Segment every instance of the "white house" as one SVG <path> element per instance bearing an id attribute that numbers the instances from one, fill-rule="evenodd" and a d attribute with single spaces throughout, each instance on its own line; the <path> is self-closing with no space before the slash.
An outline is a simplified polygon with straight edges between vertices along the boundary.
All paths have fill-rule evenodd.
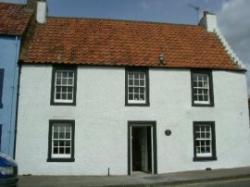
<path id="1" fill-rule="evenodd" d="M 138 172 L 157 174 L 169 172 L 250 166 L 250 133 L 247 100 L 246 70 L 220 33 L 216 23 L 216 16 L 206 12 L 199 25 L 180 25 L 174 24 L 113 20 L 46 17 L 46 2 L 41 2 L 38 14 L 38 21 L 30 30 L 24 45 L 21 58 L 21 72 L 18 117 L 16 158 L 19 165 L 20 174 L 47 175 L 129 175 Z"/>

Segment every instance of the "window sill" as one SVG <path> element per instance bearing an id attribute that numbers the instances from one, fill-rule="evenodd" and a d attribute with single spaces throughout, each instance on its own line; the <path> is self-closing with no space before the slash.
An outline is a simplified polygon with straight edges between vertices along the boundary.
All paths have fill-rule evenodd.
<path id="1" fill-rule="evenodd" d="M 216 161 L 217 159 L 217 157 L 215 156 L 211 157 L 195 157 L 194 156 L 193 161 Z"/>
<path id="2" fill-rule="evenodd" d="M 74 162 L 75 160 L 75 158 L 49 158 L 48 157 L 47 162 Z"/>
<path id="3" fill-rule="evenodd" d="M 132 106 L 145 107 L 150 106 L 150 104 L 148 103 L 130 103 L 126 102 L 125 105 L 126 106 Z"/>
<path id="4" fill-rule="evenodd" d="M 75 102 L 71 103 L 66 103 L 58 102 L 58 103 L 53 101 L 53 102 L 50 103 L 50 105 L 61 106 L 76 106 L 76 103 Z"/>
<path id="5" fill-rule="evenodd" d="M 206 104 L 192 103 L 192 106 L 195 107 L 214 107 L 214 104 L 213 103 L 207 104 Z"/>

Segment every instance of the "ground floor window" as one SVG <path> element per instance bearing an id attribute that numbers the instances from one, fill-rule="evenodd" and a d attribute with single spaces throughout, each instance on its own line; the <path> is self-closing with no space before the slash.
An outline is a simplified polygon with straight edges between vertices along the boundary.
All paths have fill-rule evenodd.
<path id="1" fill-rule="evenodd" d="M 74 136 L 75 122 L 71 120 L 50 120 L 49 125 L 49 137 L 48 148 L 48 161 L 74 161 Z"/>
<path id="2" fill-rule="evenodd" d="M 194 161 L 212 160 L 216 160 L 216 153 L 215 130 L 215 123 L 213 122 L 195 122 L 193 123 L 194 143 Z"/>

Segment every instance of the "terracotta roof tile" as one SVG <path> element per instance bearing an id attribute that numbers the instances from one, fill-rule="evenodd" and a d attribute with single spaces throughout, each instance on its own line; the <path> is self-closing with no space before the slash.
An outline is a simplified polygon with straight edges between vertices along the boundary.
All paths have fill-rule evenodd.
<path id="1" fill-rule="evenodd" d="M 24 5 L 20 5 L 7 3 L 0 3 L 0 34 L 11 35 L 22 35 L 26 28 L 28 24 L 32 14 L 32 11 L 25 9 L 25 7 Z"/>
<path id="2" fill-rule="evenodd" d="M 192 25 L 183 25 L 156 23 L 146 22 L 93 19 L 61 18 L 57 18 L 49 17 L 46 24 L 39 24 L 35 26 L 33 33 L 25 43 L 25 49 L 21 56 L 24 63 L 80 64 L 91 65 L 108 65 L 131 66 L 165 67 L 174 68 L 205 68 L 235 70 L 240 68 L 233 62 L 214 33 L 210 33 L 201 27 Z M 165 57 L 165 64 L 159 64 L 159 56 L 162 52 Z"/>

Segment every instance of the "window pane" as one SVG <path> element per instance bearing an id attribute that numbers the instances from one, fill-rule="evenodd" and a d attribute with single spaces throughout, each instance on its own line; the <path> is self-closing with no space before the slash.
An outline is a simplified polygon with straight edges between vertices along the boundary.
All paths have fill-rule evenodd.
<path id="1" fill-rule="evenodd" d="M 60 85 L 61 84 L 61 80 L 62 79 L 58 78 L 56 80 L 57 85 Z"/>
<path id="2" fill-rule="evenodd" d="M 139 92 L 139 88 L 137 87 L 135 87 L 134 90 L 135 93 L 138 93 Z"/>
<path id="3" fill-rule="evenodd" d="M 66 92 L 67 91 L 67 87 L 65 86 L 62 87 L 62 92 Z"/>
<path id="4" fill-rule="evenodd" d="M 56 78 L 57 76 L 60 80 L 62 75 L 61 73 L 62 72 L 58 71 L 56 73 Z"/>
<path id="5" fill-rule="evenodd" d="M 67 79 L 65 78 L 62 79 L 62 84 L 65 85 L 67 84 Z"/>
<path id="6" fill-rule="evenodd" d="M 58 152 L 58 148 L 56 146 L 53 150 L 53 153 L 57 154 Z"/>
<path id="7" fill-rule="evenodd" d="M 140 73 L 139 74 L 140 79 L 144 79 L 145 75 L 146 74 L 142 72 Z"/>
<path id="8" fill-rule="evenodd" d="M 73 96 L 72 94 L 68 94 L 68 99 L 71 100 L 72 100 Z"/>
<path id="9" fill-rule="evenodd" d="M 139 80 L 135 80 L 134 84 L 135 83 L 134 85 L 136 86 L 139 86 Z"/>
<path id="10" fill-rule="evenodd" d="M 139 95 L 135 95 L 134 98 L 135 100 L 139 100 Z"/>
<path id="11" fill-rule="evenodd" d="M 57 132 L 54 132 L 54 139 L 57 139 L 59 137 Z"/>
<path id="12" fill-rule="evenodd" d="M 140 86 L 144 86 L 144 80 L 140 80 Z"/>
<path id="13" fill-rule="evenodd" d="M 139 74 L 136 72 L 134 75 L 135 80 L 136 79 L 139 79 Z"/>
<path id="14" fill-rule="evenodd" d="M 140 100 L 145 100 L 145 98 L 143 94 L 140 95 Z"/>
<path id="15" fill-rule="evenodd" d="M 66 149 L 66 153 L 65 151 L 66 154 L 70 154 L 70 148 L 68 146 Z"/>
<path id="16" fill-rule="evenodd" d="M 133 94 L 129 94 L 129 100 L 133 100 Z"/>
<path id="17" fill-rule="evenodd" d="M 59 149 L 59 154 L 64 154 L 64 149 L 65 148 L 61 147 Z"/>
<path id="18" fill-rule="evenodd" d="M 66 132 L 66 137 L 67 139 L 70 138 L 70 132 Z"/>
<path id="19" fill-rule="evenodd" d="M 69 78 L 73 78 L 73 74 L 74 75 L 72 71 L 70 71 L 68 75 Z"/>
<path id="20" fill-rule="evenodd" d="M 54 141 L 54 146 L 58 146 L 58 144 L 59 146 L 58 141 Z M 54 139 L 55 139 L 55 138 L 54 137 Z"/>
<path id="21" fill-rule="evenodd" d="M 68 83 L 69 85 L 73 85 L 73 79 L 68 79 Z"/>
<path id="22" fill-rule="evenodd" d="M 60 99 L 60 94 L 56 94 L 56 99 Z"/>
<path id="23" fill-rule="evenodd" d="M 67 71 L 62 71 L 62 76 L 63 78 L 68 77 L 68 75 Z"/>
<path id="24" fill-rule="evenodd" d="M 66 146 L 69 147 L 70 145 L 70 141 L 64 141 L 66 142 Z"/>
<path id="25" fill-rule="evenodd" d="M 66 94 L 63 93 L 62 95 L 62 99 L 65 100 L 66 98 Z"/>
<path id="26" fill-rule="evenodd" d="M 59 141 L 59 146 L 64 146 L 64 141 Z M 63 139 L 65 137 L 60 137 L 60 139 Z"/>

